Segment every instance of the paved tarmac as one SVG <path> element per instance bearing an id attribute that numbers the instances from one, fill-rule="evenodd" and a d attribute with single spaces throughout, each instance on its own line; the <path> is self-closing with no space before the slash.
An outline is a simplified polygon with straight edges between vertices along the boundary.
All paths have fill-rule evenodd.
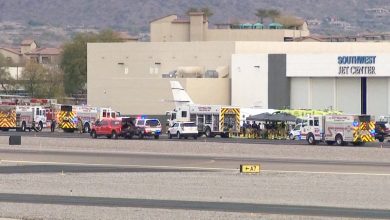
<path id="1" fill-rule="evenodd" d="M 0 137 L 0 217 L 34 219 L 126 219 L 133 218 L 164 219 L 181 218 L 204 219 L 216 218 L 231 219 L 270 219 L 363 218 L 390 219 L 390 156 L 390 149 L 376 146 L 355 147 L 317 146 L 266 143 L 254 144 L 248 140 L 237 143 L 219 138 L 200 140 L 125 140 L 89 139 L 88 134 L 66 134 L 56 133 L 43 137 L 38 135 L 49 135 L 44 133 L 23 133 L 22 146 L 7 146 L 7 136 Z M 256 175 L 246 175 L 238 173 L 240 164 L 261 164 L 261 173 Z M 83 138 L 73 138 L 78 135 Z"/>

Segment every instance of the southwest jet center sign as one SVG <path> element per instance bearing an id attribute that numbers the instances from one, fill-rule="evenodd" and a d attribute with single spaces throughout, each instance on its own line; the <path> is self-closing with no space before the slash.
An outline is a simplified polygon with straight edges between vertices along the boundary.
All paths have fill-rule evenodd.
<path id="1" fill-rule="evenodd" d="M 349 54 L 287 54 L 287 77 L 390 77 L 390 54 Z"/>

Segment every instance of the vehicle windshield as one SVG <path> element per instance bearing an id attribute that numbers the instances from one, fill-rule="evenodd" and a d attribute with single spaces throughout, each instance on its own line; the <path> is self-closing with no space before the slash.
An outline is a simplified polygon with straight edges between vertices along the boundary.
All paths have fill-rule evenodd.
<path id="1" fill-rule="evenodd" d="M 196 124 L 194 123 L 183 123 L 183 127 L 196 127 Z"/>
<path id="2" fill-rule="evenodd" d="M 157 120 L 147 120 L 145 124 L 147 126 L 153 127 L 160 126 L 160 122 Z"/>

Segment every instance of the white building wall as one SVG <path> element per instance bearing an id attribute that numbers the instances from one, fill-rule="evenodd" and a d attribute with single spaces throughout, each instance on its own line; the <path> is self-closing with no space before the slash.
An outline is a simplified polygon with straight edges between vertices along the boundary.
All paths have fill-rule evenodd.
<path id="1" fill-rule="evenodd" d="M 335 92 L 334 78 L 311 78 L 311 104 L 312 108 L 319 109 L 333 109 L 336 107 L 334 102 Z"/>
<path id="2" fill-rule="evenodd" d="M 361 112 L 361 82 L 360 78 L 337 78 L 336 85 L 337 86 L 336 91 L 337 89 L 336 98 L 336 108 L 334 109 L 341 111 L 346 114 L 360 114 Z M 370 112 L 366 113 L 370 114 Z"/>
<path id="3" fill-rule="evenodd" d="M 347 114 L 360 114 L 360 97 L 360 78 L 319 78 L 297 77 L 293 77 L 291 80 L 291 109 L 332 109 L 341 111 Z M 372 98 L 372 102 L 376 102 L 376 100 Z M 374 113 L 368 111 L 369 115 Z"/>
<path id="4" fill-rule="evenodd" d="M 250 107 L 268 108 L 268 54 L 233 54 L 232 57 L 231 74 L 232 72 L 231 97 L 231 103 L 233 106 Z"/>
<path id="5" fill-rule="evenodd" d="M 291 99 L 291 108 L 294 109 L 306 109 L 310 108 L 309 102 L 310 96 L 310 78 L 304 77 L 295 77 L 290 79 L 291 87 L 290 95 Z"/>
<path id="6" fill-rule="evenodd" d="M 383 115 L 388 115 L 389 113 L 389 78 L 367 78 L 367 112 L 378 116 Z"/>

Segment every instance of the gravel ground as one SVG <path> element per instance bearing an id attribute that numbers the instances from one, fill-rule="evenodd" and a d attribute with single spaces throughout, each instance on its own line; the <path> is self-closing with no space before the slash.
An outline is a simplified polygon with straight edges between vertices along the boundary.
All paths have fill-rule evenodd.
<path id="1" fill-rule="evenodd" d="M 162 220 L 183 219 L 196 220 L 200 219 L 233 220 L 237 219 L 248 220 L 294 220 L 298 219 L 303 220 L 312 220 L 335 219 L 333 218 L 306 216 L 290 216 L 270 214 L 246 213 L 213 212 L 207 211 L 178 210 L 156 209 L 124 208 L 92 207 L 78 206 L 39 205 L 28 204 L 18 204 L 18 212 L 12 211 L 6 212 L 8 215 L 15 216 L 11 219 L 5 219 L 8 220 L 14 220 L 14 218 L 26 220 L 40 220 L 44 219 L 57 220 L 71 219 L 84 220 L 95 219 L 93 220 L 132 219 L 155 219 Z M 14 204 L 4 203 L 0 203 L 0 211 L 14 207 Z M 28 213 L 30 215 L 27 217 L 19 213 Z M 348 220 L 352 220 L 352 218 L 337 218 L 339 219 Z M 353 218 L 355 220 L 358 218 Z"/>
<path id="2" fill-rule="evenodd" d="M 223 172 L 183 172 L 143 173 L 139 172 L 119 173 L 44 173 L 4 174 L 0 175 L 0 193 L 15 193 L 76 196 L 88 196 L 122 198 L 157 199 L 192 201 L 235 202 L 298 205 L 331 206 L 357 208 L 390 209 L 390 176 L 341 175 L 329 174 L 289 173 L 270 173 L 264 172 L 258 175 L 242 175 L 235 171 L 225 171 Z M 230 144 L 195 142 L 122 140 L 90 139 L 66 139 L 23 137 L 22 146 L 8 146 L 8 137 L 0 137 L 0 148 L 55 150 L 118 152 L 137 153 L 143 152 L 154 153 L 249 157 L 350 160 L 357 161 L 390 161 L 390 148 L 307 146 L 292 146 L 241 144 Z M 0 217 L 27 219 L 298 219 L 325 219 L 302 216 L 264 215 L 248 213 L 239 213 L 133 208 L 119 208 L 26 204 L 0 203 Z M 3 162 L 0 166 L 6 166 L 11 165 Z"/>

